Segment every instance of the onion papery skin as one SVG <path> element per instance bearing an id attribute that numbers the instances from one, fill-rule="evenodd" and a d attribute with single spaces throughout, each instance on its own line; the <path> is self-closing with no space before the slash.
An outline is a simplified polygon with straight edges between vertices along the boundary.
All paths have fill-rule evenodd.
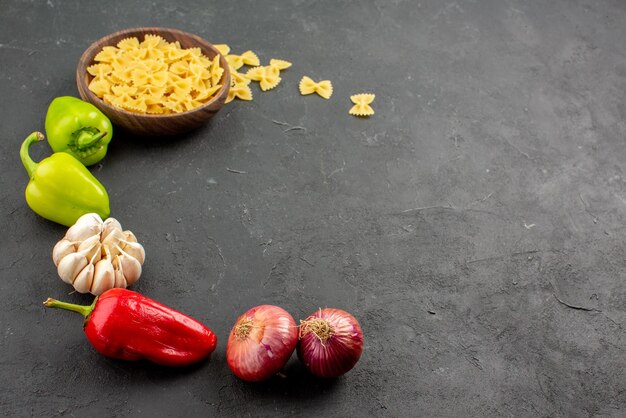
<path id="1" fill-rule="evenodd" d="M 238 318 L 230 333 L 226 349 L 226 357 L 228 366 L 235 375 L 244 381 L 256 382 L 268 379 L 282 369 L 293 353 L 298 341 L 298 328 L 292 316 L 286 311 L 278 306 L 268 305 L 260 305 L 249 310 Z M 250 325 L 248 334 L 243 338 L 237 335 L 238 326 L 245 326 Z"/>
<path id="2" fill-rule="evenodd" d="M 300 339 L 297 348 L 297 353 L 299 358 L 313 375 L 325 378 L 333 378 L 341 376 L 353 368 L 359 360 L 363 350 L 363 332 L 356 318 L 349 313 L 340 309 L 326 308 L 317 311 L 308 317 L 305 321 L 301 321 Z M 331 328 L 332 334 L 326 341 L 322 341 L 314 332 L 308 332 L 305 324 L 309 321 L 318 318 L 325 320 Z"/>

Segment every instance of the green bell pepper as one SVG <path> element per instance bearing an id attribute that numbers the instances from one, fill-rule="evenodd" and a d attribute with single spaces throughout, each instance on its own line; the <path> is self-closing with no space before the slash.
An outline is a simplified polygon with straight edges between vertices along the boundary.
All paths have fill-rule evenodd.
<path id="1" fill-rule="evenodd" d="M 72 226 L 81 215 L 95 212 L 105 220 L 110 214 L 108 194 L 103 186 L 82 163 L 68 153 L 62 152 L 55 153 L 37 163 L 32 160 L 29 154 L 29 149 L 32 144 L 45 138 L 41 132 L 32 132 L 21 145 L 20 156 L 23 164 L 31 180 L 25 190 L 26 200 L 30 208 L 42 217 L 67 226 Z"/>
<path id="2" fill-rule="evenodd" d="M 86 166 L 96 164 L 104 158 L 113 133 L 113 128 L 109 119 L 97 108 L 91 104 L 71 96 L 64 96 L 53 99 L 48 109 L 45 121 L 45 128 L 50 146 L 56 152 L 65 152 L 72 155 Z"/>

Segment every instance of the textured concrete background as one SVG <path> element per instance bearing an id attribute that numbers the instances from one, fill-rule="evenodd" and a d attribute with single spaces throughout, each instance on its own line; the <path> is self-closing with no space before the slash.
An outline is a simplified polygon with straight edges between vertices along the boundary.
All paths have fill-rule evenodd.
<path id="1" fill-rule="evenodd" d="M 0 411 L 13 416 L 541 416 L 625 416 L 626 229 L 626 1 L 552 1 L 188 1 L 36 2 L 3 0 L 0 9 L 0 213 L 4 237 L 0 241 L 0 377 Z M 210 361 L 184 371 L 101 358 L 85 339 L 78 314 L 44 310 L 40 303 L 49 296 L 86 304 L 92 298 L 76 294 L 58 278 L 49 254 L 66 229 L 36 216 L 22 198 L 28 180 L 18 158 L 19 143 L 32 130 L 41 130 L 48 103 L 58 95 L 77 95 L 73 74 L 79 56 L 92 41 L 118 29 L 147 25 L 176 27 L 233 47 L 234 51 L 256 50 L 263 62 L 279 57 L 294 62 L 277 89 L 264 93 L 255 86 L 253 103 L 237 102 L 225 107 L 207 127 L 176 139 L 138 139 L 118 131 L 106 159 L 92 171 L 110 191 L 112 214 L 137 235 L 148 251 L 143 276 L 133 289 L 200 319 L 217 332 L 220 344 Z M 364 355 L 354 370 L 334 382 L 310 378 L 294 357 L 281 377 L 253 386 L 233 377 L 225 364 L 225 341 L 237 315 L 261 303 L 280 304 L 298 320 L 322 306 L 345 308 L 360 319 L 366 338 Z M 297 84 L 302 75 L 332 80 L 336 89 L 331 101 L 298 95 Z M 366 121 L 349 116 L 349 94 L 374 91 L 376 115 Z M 50 153 L 43 143 L 32 150 L 37 160 Z"/>

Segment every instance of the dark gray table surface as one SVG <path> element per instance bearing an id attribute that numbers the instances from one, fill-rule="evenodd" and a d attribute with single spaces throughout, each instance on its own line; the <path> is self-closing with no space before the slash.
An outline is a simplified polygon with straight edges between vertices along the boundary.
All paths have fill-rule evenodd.
<path id="1" fill-rule="evenodd" d="M 234 1 L 122 1 L 104 2 L 3 0 L 0 6 L 0 212 L 3 236 L 0 242 L 0 411 L 11 416 L 610 416 L 625 415 L 626 226 L 626 1 Z M 167 26 L 189 31 L 216 43 L 228 43 L 236 53 L 251 49 L 265 62 L 277 57 L 294 62 L 275 91 L 263 92 L 253 85 L 254 102 L 235 102 L 222 109 L 207 127 L 170 139 L 137 138 L 118 130 L 105 161 L 91 169 L 110 192 L 112 215 L 136 234 L 148 253 L 142 276 L 133 289 L 203 321 L 218 334 L 218 347 L 209 361 L 185 370 L 111 360 L 98 355 L 86 340 L 77 314 L 45 310 L 40 303 L 49 296 L 89 304 L 90 296 L 77 294 L 57 277 L 50 250 L 67 229 L 37 216 L 28 207 L 22 194 L 29 179 L 18 158 L 19 143 L 32 131 L 42 129 L 48 103 L 58 95 L 78 95 L 73 76 L 78 59 L 91 42 L 113 31 L 137 26 Z M 320 307 L 339 307 L 354 313 L 365 331 L 365 350 L 355 370 L 331 382 L 312 378 L 293 356 L 283 375 L 261 384 L 247 384 L 232 376 L 225 362 L 226 337 L 237 316 L 252 306 L 266 303 L 282 306 L 298 320 Z M 332 80 L 335 92 L 330 100 L 300 95 L 296 86 L 303 75 Z M 351 93 L 374 92 L 376 115 L 366 120 L 349 116 Z M 47 144 L 37 144 L 32 153 L 37 160 L 51 154 Z"/>

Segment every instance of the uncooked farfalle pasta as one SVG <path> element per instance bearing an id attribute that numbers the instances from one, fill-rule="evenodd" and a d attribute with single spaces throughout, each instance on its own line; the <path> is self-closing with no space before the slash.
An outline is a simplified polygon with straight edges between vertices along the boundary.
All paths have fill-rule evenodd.
<path id="1" fill-rule="evenodd" d="M 330 99 L 333 93 L 333 89 L 332 84 L 330 80 L 323 80 L 319 82 L 316 82 L 307 76 L 303 76 L 299 84 L 299 88 L 301 95 L 307 95 L 311 94 L 316 93 L 325 99 Z"/>
<path id="2" fill-rule="evenodd" d="M 229 90 L 227 98 L 225 103 L 229 103 L 236 98 L 242 100 L 250 101 L 253 99 L 252 92 L 249 86 L 245 84 L 236 84 L 231 86 Z"/>
<path id="3" fill-rule="evenodd" d="M 199 48 L 182 48 L 179 42 L 168 42 L 158 35 L 146 35 L 141 43 L 137 37 L 124 39 L 115 46 L 107 46 L 94 57 L 95 64 L 86 69 L 94 77 L 88 87 L 94 94 L 110 104 L 132 112 L 148 114 L 164 114 L 185 112 L 203 105 L 212 99 L 222 86 L 221 82 L 224 70 L 220 65 L 220 55 L 216 55 L 212 60 L 206 57 Z"/>
<path id="4" fill-rule="evenodd" d="M 270 61 L 269 65 L 279 69 L 281 71 L 291 67 L 292 63 L 288 61 L 279 59 L 270 59 Z"/>
<path id="5" fill-rule="evenodd" d="M 249 86 L 251 80 L 247 78 L 244 74 L 239 73 L 235 70 L 231 69 L 231 85 L 225 103 L 229 103 L 236 98 L 242 100 L 250 101 L 253 99 L 252 92 Z"/>
<path id="6" fill-rule="evenodd" d="M 226 44 L 217 44 L 213 46 L 224 55 L 229 67 L 231 78 L 231 82 L 228 94 L 225 103 L 229 103 L 235 99 L 250 101 L 253 99 L 252 92 L 249 86 L 251 81 L 243 74 L 237 71 L 244 65 L 259 65 L 259 60 L 257 55 L 252 51 L 247 51 L 240 55 L 230 54 L 231 50 L 230 46 Z"/>
<path id="7" fill-rule="evenodd" d="M 259 82 L 260 90 L 266 91 L 274 88 L 281 82 L 280 71 L 291 67 L 292 63 L 284 60 L 275 59 L 271 59 L 269 65 L 265 66 L 259 66 L 251 68 L 247 71 L 245 75 L 248 79 Z"/>
<path id="8" fill-rule="evenodd" d="M 250 87 L 251 80 L 259 82 L 259 86 L 262 91 L 267 91 L 276 87 L 281 82 L 280 72 L 292 66 L 291 62 L 280 59 L 271 59 L 268 66 L 260 66 L 260 60 L 257 54 L 250 50 L 239 55 L 230 53 L 231 49 L 229 45 L 225 44 L 216 44 L 215 46 L 224 56 L 228 63 L 231 75 L 231 83 L 229 93 L 225 103 L 228 103 L 236 98 L 242 100 L 253 100 L 252 91 Z M 245 66 L 251 67 L 244 71 L 240 69 Z"/>
<path id="9" fill-rule="evenodd" d="M 350 96 L 351 100 L 354 104 L 350 110 L 349 109 L 349 114 L 356 116 L 369 116 L 375 114 L 374 109 L 369 105 L 375 100 L 375 94 L 363 93 Z"/>
<path id="10" fill-rule="evenodd" d="M 268 91 L 278 86 L 281 81 L 280 72 L 292 66 L 291 62 L 279 59 L 270 59 L 269 65 L 261 66 L 257 54 L 249 50 L 239 55 L 230 54 L 231 48 L 226 44 L 214 45 L 226 59 L 231 73 L 231 84 L 226 103 L 230 102 L 236 99 L 249 101 L 253 99 L 252 91 L 250 87 L 251 81 L 258 81 L 261 91 Z M 324 80 L 317 82 L 307 76 L 303 76 L 298 85 L 301 96 L 315 94 L 325 99 L 330 99 L 333 94 L 333 86 L 331 80 Z M 376 113 L 371 106 L 376 96 L 370 93 L 363 93 L 350 96 L 351 101 L 355 104 L 348 110 L 350 115 L 366 117 Z M 246 70 L 240 70 L 245 66 L 251 67 Z"/>
<path id="11" fill-rule="evenodd" d="M 249 50 L 240 55 L 233 55 L 235 54 L 226 55 L 226 58 L 231 68 L 237 70 L 244 65 L 255 66 L 260 66 L 260 61 L 258 57 L 254 52 Z"/>
<path id="12" fill-rule="evenodd" d="M 227 44 L 214 44 L 213 46 L 218 50 L 221 55 L 226 56 L 230 53 L 231 49 Z"/>

